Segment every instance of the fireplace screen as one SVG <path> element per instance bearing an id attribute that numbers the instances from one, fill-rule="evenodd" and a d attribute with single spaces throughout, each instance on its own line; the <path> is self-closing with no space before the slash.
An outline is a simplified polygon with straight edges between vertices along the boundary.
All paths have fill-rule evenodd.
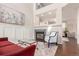
<path id="1" fill-rule="evenodd" d="M 43 39 L 43 35 L 44 34 L 40 33 L 38 35 L 37 33 L 37 38 L 42 39 Z"/>
<path id="2" fill-rule="evenodd" d="M 36 40 L 39 41 L 44 41 L 44 36 L 45 38 L 44 32 L 36 32 Z"/>

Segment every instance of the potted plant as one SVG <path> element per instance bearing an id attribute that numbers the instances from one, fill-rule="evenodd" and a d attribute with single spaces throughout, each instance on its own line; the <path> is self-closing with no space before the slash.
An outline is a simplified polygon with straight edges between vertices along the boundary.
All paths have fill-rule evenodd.
<path id="1" fill-rule="evenodd" d="M 64 32 L 65 36 L 66 37 L 67 37 L 68 29 L 66 27 Z"/>

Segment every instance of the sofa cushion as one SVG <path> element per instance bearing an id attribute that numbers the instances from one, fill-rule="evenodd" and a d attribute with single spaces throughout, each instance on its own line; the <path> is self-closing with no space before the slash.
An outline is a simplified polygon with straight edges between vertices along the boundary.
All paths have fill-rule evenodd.
<path id="1" fill-rule="evenodd" d="M 2 37 L 4 38 L 0 38 L 0 41 L 8 41 L 8 37 Z"/>
<path id="2" fill-rule="evenodd" d="M 10 45 L 0 48 L 0 55 L 3 56 L 33 56 L 35 51 L 36 45 L 31 45 L 25 48 L 18 46 L 14 44 L 12 45 Z"/>
<path id="3" fill-rule="evenodd" d="M 0 47 L 2 47 L 13 44 L 14 43 L 12 43 L 8 41 L 0 41 Z"/>
<path id="4" fill-rule="evenodd" d="M 7 54 L 15 52 L 20 50 L 24 48 L 18 46 L 14 44 L 12 45 L 10 45 L 3 47 L 0 48 L 0 55 L 7 55 Z"/>

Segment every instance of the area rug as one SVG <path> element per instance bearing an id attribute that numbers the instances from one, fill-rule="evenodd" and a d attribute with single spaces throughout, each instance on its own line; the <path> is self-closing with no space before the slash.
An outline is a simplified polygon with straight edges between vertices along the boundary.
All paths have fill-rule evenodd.
<path id="1" fill-rule="evenodd" d="M 48 47 L 47 43 L 39 42 L 38 41 L 37 47 L 35 52 L 35 56 L 54 56 L 56 52 L 58 46 L 54 44 L 52 45 L 48 48 Z"/>

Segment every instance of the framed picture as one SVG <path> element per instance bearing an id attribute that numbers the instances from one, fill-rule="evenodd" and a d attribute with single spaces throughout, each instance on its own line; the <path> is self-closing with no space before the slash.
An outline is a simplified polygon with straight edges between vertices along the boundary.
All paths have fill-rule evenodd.
<path id="1" fill-rule="evenodd" d="M 13 24 L 20 25 L 24 25 L 25 14 L 24 16 L 24 14 L 13 9 L 3 5 L 0 5 L 0 22 L 3 23 Z"/>

